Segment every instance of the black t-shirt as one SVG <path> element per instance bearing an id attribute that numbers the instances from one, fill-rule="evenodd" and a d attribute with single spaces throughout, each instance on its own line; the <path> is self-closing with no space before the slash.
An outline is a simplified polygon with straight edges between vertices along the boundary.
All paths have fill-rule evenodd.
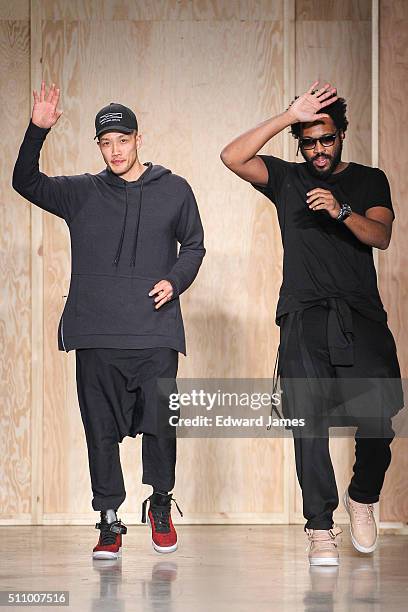
<path id="1" fill-rule="evenodd" d="M 340 203 L 348 203 L 355 212 L 363 216 L 370 207 L 382 206 L 390 209 L 394 214 L 388 180 L 382 170 L 352 162 L 342 171 L 323 180 L 315 177 L 309 172 L 305 163 L 288 162 L 273 156 L 259 155 L 265 162 L 269 174 L 268 184 L 264 186 L 252 183 L 255 188 L 266 196 L 276 205 L 284 250 L 283 276 L 276 316 L 277 324 L 282 314 L 302 309 L 326 297 L 342 297 L 352 306 L 367 316 L 383 321 L 387 318 L 378 292 L 376 272 L 373 260 L 372 248 L 359 241 L 346 225 L 331 218 L 326 211 L 311 211 L 308 207 L 306 192 L 318 187 L 330 190 Z"/>

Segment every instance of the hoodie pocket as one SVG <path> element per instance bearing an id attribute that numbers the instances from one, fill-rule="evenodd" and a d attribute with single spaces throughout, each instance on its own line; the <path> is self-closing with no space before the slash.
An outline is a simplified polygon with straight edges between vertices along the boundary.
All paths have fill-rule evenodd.
<path id="1" fill-rule="evenodd" d="M 149 297 L 148 293 L 159 279 L 143 277 L 131 277 L 104 275 L 92 275 L 80 274 L 78 278 L 78 288 L 75 313 L 77 321 L 81 329 L 80 334 L 153 335 L 170 335 L 174 329 L 177 316 L 178 300 L 172 300 L 156 311 L 154 297 Z"/>

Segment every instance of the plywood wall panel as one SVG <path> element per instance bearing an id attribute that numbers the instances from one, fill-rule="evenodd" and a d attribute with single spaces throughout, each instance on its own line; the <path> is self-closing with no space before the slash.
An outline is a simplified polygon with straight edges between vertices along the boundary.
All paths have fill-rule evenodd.
<path id="1" fill-rule="evenodd" d="M 48 21 L 56 20 L 73 21 L 86 21 L 91 20 L 99 22 L 124 21 L 170 20 L 177 21 L 191 18 L 192 10 L 191 0 L 178 0 L 152 1 L 146 2 L 123 0 L 88 0 L 71 0 L 67 2 L 63 0 L 42 0 L 43 18 Z"/>
<path id="2" fill-rule="evenodd" d="M 296 0 L 296 20 L 300 21 L 304 20 L 329 22 L 350 21 L 369 21 L 371 18 L 371 0 L 342 0 L 341 2 L 337 0 Z"/>
<path id="3" fill-rule="evenodd" d="M 226 2 L 223 0 L 192 0 L 193 20 L 220 20 L 224 21 L 229 20 L 247 20 L 252 22 L 256 20 L 265 21 L 277 21 L 283 19 L 283 3 L 278 0 L 230 0 Z"/>
<path id="4" fill-rule="evenodd" d="M 276 21 L 282 19 L 283 11 L 283 3 L 279 0 L 174 0 L 142 2 L 123 0 L 74 0 L 67 2 L 63 0 L 43 0 L 43 14 L 45 20 L 84 21 L 142 21 L 221 20 Z"/>
<path id="5" fill-rule="evenodd" d="M 12 3 L 7 0 L 0 0 L 0 20 L 9 21 L 17 21 L 15 20 L 25 21 L 27 26 L 29 21 L 30 9 L 29 0 L 14 0 Z M 29 60 L 29 57 L 25 58 Z"/>
<path id="6" fill-rule="evenodd" d="M 31 355 L 30 304 L 31 298 L 30 275 L 30 207 L 11 187 L 11 179 L 17 148 L 25 129 L 28 110 L 29 72 L 29 25 L 26 19 L 23 2 L 5 11 L 5 5 L 0 5 L 0 17 L 11 16 L 15 21 L 0 20 L 0 103 L 4 112 L 1 121 L 2 143 L 2 162 L 0 168 L 0 222 L 2 230 L 0 236 L 1 249 L 0 272 L 2 289 L 0 303 L 0 338 L 1 372 L 0 393 L 1 401 L 0 424 L 0 470 L 1 478 L 0 497 L 1 519 L 11 519 L 18 516 L 22 520 L 29 516 L 31 505 L 30 409 L 31 397 L 30 371 Z"/>
<path id="7" fill-rule="evenodd" d="M 189 344 L 192 348 L 189 359 L 183 361 L 180 373 L 185 376 L 271 378 L 278 341 L 278 330 L 274 322 L 275 310 L 281 278 L 281 244 L 279 230 L 273 205 L 225 169 L 219 159 L 221 148 L 237 134 L 282 110 L 283 66 L 282 24 L 278 22 L 238 23 L 231 21 L 194 25 L 195 44 L 192 100 L 193 150 L 190 157 L 192 183 L 196 184 L 205 222 L 207 254 L 196 286 L 183 299 Z M 283 440 L 227 440 L 199 441 L 199 445 L 209 451 L 200 455 L 196 473 L 202 474 L 205 490 L 194 499 L 197 512 L 201 506 L 204 512 L 283 512 Z M 186 490 L 192 478 L 188 463 L 181 454 L 178 471 L 180 491 Z M 264 151 L 282 155 L 282 137 L 278 136 Z M 190 445 L 196 441 L 183 441 L 183 449 Z M 215 453 L 216 461 L 210 459 Z"/>

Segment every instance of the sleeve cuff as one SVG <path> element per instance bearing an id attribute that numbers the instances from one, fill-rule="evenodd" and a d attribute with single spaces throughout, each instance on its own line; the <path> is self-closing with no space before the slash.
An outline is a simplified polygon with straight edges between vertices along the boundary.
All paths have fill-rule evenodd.
<path id="1" fill-rule="evenodd" d="M 178 298 L 180 294 L 178 283 L 176 282 L 175 278 L 171 276 L 167 276 L 166 279 L 171 284 L 173 289 L 173 293 L 172 300 Z"/>
<path id="2" fill-rule="evenodd" d="M 42 128 L 36 125 L 30 119 L 30 122 L 26 131 L 26 136 L 35 139 L 40 140 L 44 140 L 51 128 Z"/>

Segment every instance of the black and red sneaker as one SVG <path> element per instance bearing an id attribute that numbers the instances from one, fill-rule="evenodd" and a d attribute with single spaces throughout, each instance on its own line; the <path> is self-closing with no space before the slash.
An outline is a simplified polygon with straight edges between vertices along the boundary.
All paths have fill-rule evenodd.
<path id="1" fill-rule="evenodd" d="M 167 553 L 174 552 L 177 548 L 177 534 L 171 519 L 171 501 L 174 501 L 181 516 L 183 516 L 182 512 L 172 494 L 164 494 L 155 492 L 143 502 L 142 509 L 142 523 L 149 523 L 152 530 L 152 544 L 154 549 L 160 553 Z M 146 522 L 146 504 L 150 500 L 149 508 Z"/>
<path id="2" fill-rule="evenodd" d="M 93 559 L 116 559 L 121 556 L 122 534 L 127 534 L 127 527 L 117 519 L 108 523 L 107 517 L 105 512 L 101 512 L 101 521 L 95 525 L 95 528 L 100 530 L 100 534 L 98 544 L 93 549 Z"/>

